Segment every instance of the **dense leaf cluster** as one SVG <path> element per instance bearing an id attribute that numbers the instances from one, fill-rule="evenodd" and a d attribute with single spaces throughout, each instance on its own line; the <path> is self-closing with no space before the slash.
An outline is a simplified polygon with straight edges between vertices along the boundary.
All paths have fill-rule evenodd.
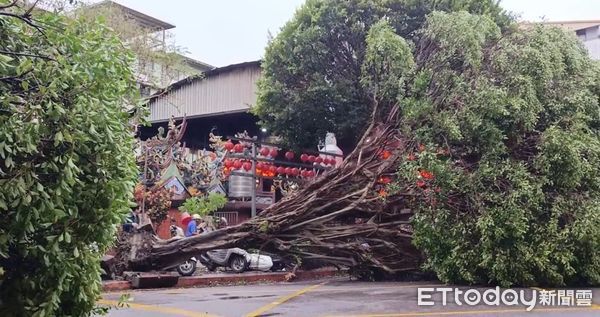
<path id="1" fill-rule="evenodd" d="M 510 20 L 494 0 L 387 0 L 383 1 L 361 0 L 335 0 L 331 1 L 308 0 L 267 47 L 263 63 L 263 76 L 260 83 L 257 105 L 253 110 L 270 131 L 282 137 L 292 146 L 303 148 L 312 148 L 324 137 L 326 132 L 335 132 L 338 143 L 345 149 L 353 148 L 364 130 L 371 111 L 369 104 L 369 92 L 361 82 L 366 51 L 366 36 L 372 25 L 385 17 L 396 33 L 407 40 L 412 40 L 425 21 L 426 15 L 433 11 L 456 11 L 461 10 L 493 16 L 496 22 L 503 27 L 507 26 Z"/>
<path id="2" fill-rule="evenodd" d="M 12 7 L 10 12 L 20 17 L 0 15 L 0 139 L 0 316 L 88 316 L 94 307 L 100 291 L 100 259 L 114 239 L 116 228 L 128 211 L 136 174 L 133 153 L 133 140 L 128 122 L 129 116 L 126 110 L 127 98 L 136 92 L 134 77 L 130 69 L 132 57 L 110 30 L 97 21 L 93 24 L 49 14 L 40 14 L 31 19 L 21 8 Z"/>
<path id="3" fill-rule="evenodd" d="M 547 285 L 600 284 L 600 74 L 598 64 L 591 60 L 575 36 L 559 29 L 540 27 L 519 28 L 493 3 L 485 1 L 322 1 L 312 0 L 302 7 L 267 49 L 256 112 L 272 130 L 296 145 L 311 146 L 326 130 L 338 133 L 341 139 L 356 135 L 369 119 L 372 105 L 377 103 L 384 113 L 397 106 L 400 137 L 399 150 L 404 151 L 393 190 L 406 196 L 402 203 L 415 213 L 413 243 L 427 256 L 425 266 L 445 282 L 490 283 L 504 285 Z"/>
<path id="4" fill-rule="evenodd" d="M 575 37 L 558 29 L 538 27 L 502 32 L 500 27 L 489 17 L 462 12 L 449 14 L 436 12 L 430 15 L 415 47 L 416 70 L 407 94 L 400 95 L 401 133 L 411 139 L 409 154 L 400 168 L 399 188 L 417 191 L 420 197 L 411 206 L 416 211 L 414 243 L 427 255 L 427 267 L 435 271 L 442 280 L 450 282 L 495 283 L 503 285 L 537 285 L 600 284 L 600 120 L 598 67 Z"/>

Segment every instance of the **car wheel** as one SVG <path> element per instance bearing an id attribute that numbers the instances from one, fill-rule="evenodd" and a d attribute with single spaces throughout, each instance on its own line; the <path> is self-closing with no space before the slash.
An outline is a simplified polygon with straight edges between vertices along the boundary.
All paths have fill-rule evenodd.
<path id="1" fill-rule="evenodd" d="M 192 276 L 196 269 L 196 262 L 194 261 L 189 260 L 187 261 L 182 263 L 177 266 L 177 270 L 180 275 L 185 276 Z"/>
<path id="2" fill-rule="evenodd" d="M 241 273 L 245 271 L 246 269 L 248 264 L 246 260 L 243 256 L 237 255 L 232 255 L 229 262 L 229 266 L 233 271 L 237 273 Z"/>

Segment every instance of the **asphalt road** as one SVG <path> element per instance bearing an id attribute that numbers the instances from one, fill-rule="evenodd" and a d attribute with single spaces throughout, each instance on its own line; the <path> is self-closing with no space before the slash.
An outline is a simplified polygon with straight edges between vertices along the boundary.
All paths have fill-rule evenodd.
<path id="1" fill-rule="evenodd" d="M 431 299 L 437 304 L 430 306 L 417 306 L 417 288 L 450 287 L 434 282 L 358 282 L 339 278 L 327 280 L 265 285 L 253 285 L 200 288 L 129 291 L 130 300 L 127 307 L 119 308 L 114 307 L 122 293 L 106 293 L 99 304 L 113 306 L 109 312 L 110 317 L 207 316 L 276 316 L 291 316 L 295 317 L 308 316 L 384 317 L 429 316 L 594 316 L 600 316 L 600 289 L 592 289 L 592 305 L 587 307 L 545 306 L 538 305 L 530 312 L 526 312 L 524 306 L 487 306 L 482 303 L 472 306 L 466 304 L 458 305 L 451 299 L 454 293 L 448 293 L 448 305 L 441 306 L 442 296 L 438 291 Z M 534 289 L 515 289 L 524 291 L 527 299 Z M 470 288 L 460 287 L 464 292 Z M 487 289 L 478 289 L 482 293 Z"/>

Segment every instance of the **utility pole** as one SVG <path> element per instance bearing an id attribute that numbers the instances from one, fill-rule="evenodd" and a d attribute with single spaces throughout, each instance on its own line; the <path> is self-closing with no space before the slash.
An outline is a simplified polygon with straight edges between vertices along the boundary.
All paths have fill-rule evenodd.
<path id="1" fill-rule="evenodd" d="M 256 144 L 255 142 L 251 142 L 252 146 L 251 145 L 252 160 L 251 179 L 252 177 L 251 198 L 251 217 L 255 217 L 256 215 L 256 178 L 257 180 L 256 173 Z"/>

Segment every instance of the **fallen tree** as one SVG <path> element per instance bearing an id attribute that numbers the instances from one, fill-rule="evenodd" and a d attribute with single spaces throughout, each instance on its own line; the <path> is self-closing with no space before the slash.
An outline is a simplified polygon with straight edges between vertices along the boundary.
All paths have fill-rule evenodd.
<path id="1" fill-rule="evenodd" d="M 443 13 L 433 12 L 412 45 L 393 32 L 384 19 L 372 26 L 366 39 L 366 56 L 363 62 L 361 85 L 372 96 L 370 124 L 355 149 L 339 167 L 326 173 L 246 223 L 207 234 L 177 241 L 144 243 L 128 258 L 133 268 L 161 268 L 206 250 L 234 246 L 260 248 L 287 253 L 303 265 L 337 264 L 363 271 L 395 273 L 417 269 L 422 263 L 444 281 L 453 282 L 533 285 L 600 284 L 600 194 L 600 112 L 598 106 L 600 91 L 597 67 L 574 37 L 552 28 L 510 29 L 503 31 L 489 18 L 464 12 Z"/>
<path id="2" fill-rule="evenodd" d="M 330 171 L 310 184 L 264 211 L 257 217 L 240 225 L 185 239 L 166 242 L 156 242 L 141 247 L 131 259 L 132 267 L 140 269 L 167 267 L 206 250 L 236 246 L 241 247 L 253 247 L 293 255 L 304 265 L 332 264 L 353 267 L 378 267 L 391 273 L 418 269 L 422 259 L 420 253 L 411 244 L 410 210 L 404 209 L 402 202 L 414 195 L 400 192 L 384 197 L 383 192 L 382 176 L 395 173 L 403 143 L 398 134 L 396 115 L 393 111 L 386 120 L 372 124 L 354 152 L 349 155 L 342 166 Z"/>

